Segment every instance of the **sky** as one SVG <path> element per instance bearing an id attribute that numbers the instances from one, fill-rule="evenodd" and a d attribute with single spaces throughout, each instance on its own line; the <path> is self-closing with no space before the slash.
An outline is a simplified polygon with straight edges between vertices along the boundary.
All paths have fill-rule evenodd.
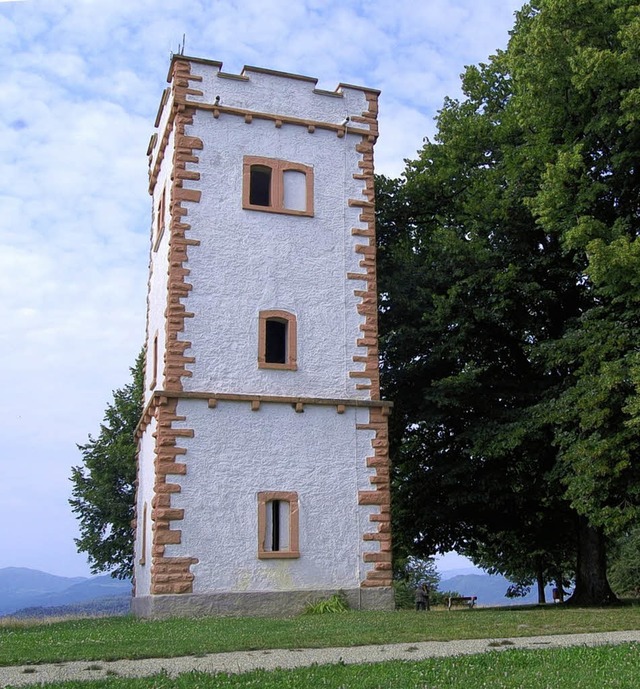
<path id="1" fill-rule="evenodd" d="M 83 460 L 76 446 L 96 434 L 113 390 L 130 382 L 129 368 L 143 345 L 151 207 L 148 193 L 146 152 L 172 54 L 184 47 L 184 54 L 223 62 L 225 72 L 240 73 L 245 64 L 315 77 L 319 88 L 334 90 L 340 81 L 380 89 L 380 137 L 375 150 L 376 171 L 391 176 L 401 175 L 405 159 L 415 158 L 425 136 L 435 135 L 434 117 L 446 97 L 460 97 L 460 75 L 466 65 L 479 63 L 506 46 L 520 0 L 67 0 L 0 0 L 0 367 L 3 389 L 0 398 L 0 477 L 0 567 L 29 567 L 64 576 L 90 576 L 86 555 L 76 553 L 77 522 L 69 507 L 71 467 Z M 453 555 L 440 562 L 442 570 L 462 567 L 467 562 Z"/>

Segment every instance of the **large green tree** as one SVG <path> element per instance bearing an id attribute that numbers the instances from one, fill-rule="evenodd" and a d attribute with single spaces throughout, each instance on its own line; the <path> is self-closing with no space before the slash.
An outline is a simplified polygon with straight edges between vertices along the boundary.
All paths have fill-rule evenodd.
<path id="1" fill-rule="evenodd" d="M 136 445 L 134 433 L 142 413 L 144 365 L 144 353 L 140 353 L 131 372 L 131 382 L 113 392 L 113 402 L 108 405 L 97 439 L 90 436 L 87 444 L 77 446 L 83 455 L 83 465 L 72 467 L 71 481 L 73 485 L 72 497 L 69 502 L 79 521 L 80 538 L 75 541 L 79 552 L 86 552 L 93 573 L 110 572 L 116 578 L 122 579 L 131 577 L 133 572 L 133 544 L 134 536 L 131 524 L 134 514 L 136 466 Z"/>
<path id="2" fill-rule="evenodd" d="M 538 189 L 528 202 L 540 226 L 549 234 L 557 235 L 566 251 L 576 255 L 576 277 L 589 289 L 590 305 L 561 337 L 540 352 L 547 366 L 572 367 L 561 395 L 547 409 L 560 457 L 554 475 L 565 486 L 568 499 L 581 516 L 583 545 L 578 562 L 578 601 L 589 601 L 598 589 L 593 562 L 605 565 L 604 534 L 612 535 L 638 521 L 640 500 L 638 364 L 640 281 L 640 97 L 640 3 L 630 0 L 560 2 L 556 0 L 528 10 L 521 19 L 522 30 L 511 40 L 513 70 L 521 79 L 514 98 L 520 120 L 533 128 L 529 140 L 550 151 Z M 550 49 L 557 55 L 546 75 L 530 56 Z"/>
<path id="3" fill-rule="evenodd" d="M 386 394 L 395 401 L 391 438 L 395 464 L 396 541 L 408 551 L 420 554 L 455 547 L 494 563 L 507 574 L 531 567 L 531 575 L 552 580 L 566 573 L 568 561 L 574 563 L 576 586 L 573 602 L 603 603 L 615 600 L 606 579 L 606 538 L 638 518 L 640 478 L 637 458 L 640 362 L 637 350 L 639 196 L 638 85 L 640 5 L 630 0 L 541 0 L 525 5 L 518 14 L 508 49 L 464 73 L 462 101 L 447 100 L 438 118 L 438 134 L 407 167 L 403 180 L 381 180 L 378 186 L 383 380 Z"/>

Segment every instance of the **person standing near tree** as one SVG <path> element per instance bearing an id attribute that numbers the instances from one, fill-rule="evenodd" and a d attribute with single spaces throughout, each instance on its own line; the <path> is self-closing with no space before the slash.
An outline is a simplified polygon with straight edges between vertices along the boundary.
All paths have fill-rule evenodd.
<path id="1" fill-rule="evenodd" d="M 427 584 L 423 583 L 416 588 L 415 597 L 416 611 L 425 610 L 430 610 L 429 591 Z"/>

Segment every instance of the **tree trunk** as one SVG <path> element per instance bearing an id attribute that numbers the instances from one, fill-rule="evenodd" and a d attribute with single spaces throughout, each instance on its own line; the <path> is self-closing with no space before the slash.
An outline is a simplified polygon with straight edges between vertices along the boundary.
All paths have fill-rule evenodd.
<path id="1" fill-rule="evenodd" d="M 538 596 L 538 604 L 542 605 L 546 604 L 545 591 L 545 580 L 542 571 L 538 570 L 537 575 L 536 573 Z"/>
<path id="2" fill-rule="evenodd" d="M 609 605 L 619 602 L 609 585 L 606 573 L 606 550 L 605 541 L 601 530 L 591 527 L 585 517 L 579 516 L 578 521 L 578 549 L 575 588 L 573 595 L 568 599 L 567 604 L 579 606 L 596 606 Z"/>

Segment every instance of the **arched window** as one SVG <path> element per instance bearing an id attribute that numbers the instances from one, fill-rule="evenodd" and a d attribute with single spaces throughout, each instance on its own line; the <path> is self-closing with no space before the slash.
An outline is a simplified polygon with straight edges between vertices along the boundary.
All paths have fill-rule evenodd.
<path id="1" fill-rule="evenodd" d="M 258 493 L 258 555 L 259 559 L 280 558 L 296 558 L 300 557 L 299 548 L 299 510 L 297 493 L 288 491 L 266 491 Z"/>
<path id="2" fill-rule="evenodd" d="M 252 156 L 245 156 L 243 160 L 243 209 L 305 216 L 314 216 L 313 184 L 313 167 L 306 165 L 283 160 Z"/>
<path id="3" fill-rule="evenodd" d="M 268 368 L 288 370 L 297 370 L 297 324 L 295 315 L 289 312 L 281 310 L 269 310 L 259 312 L 258 355 L 258 368 Z"/>

